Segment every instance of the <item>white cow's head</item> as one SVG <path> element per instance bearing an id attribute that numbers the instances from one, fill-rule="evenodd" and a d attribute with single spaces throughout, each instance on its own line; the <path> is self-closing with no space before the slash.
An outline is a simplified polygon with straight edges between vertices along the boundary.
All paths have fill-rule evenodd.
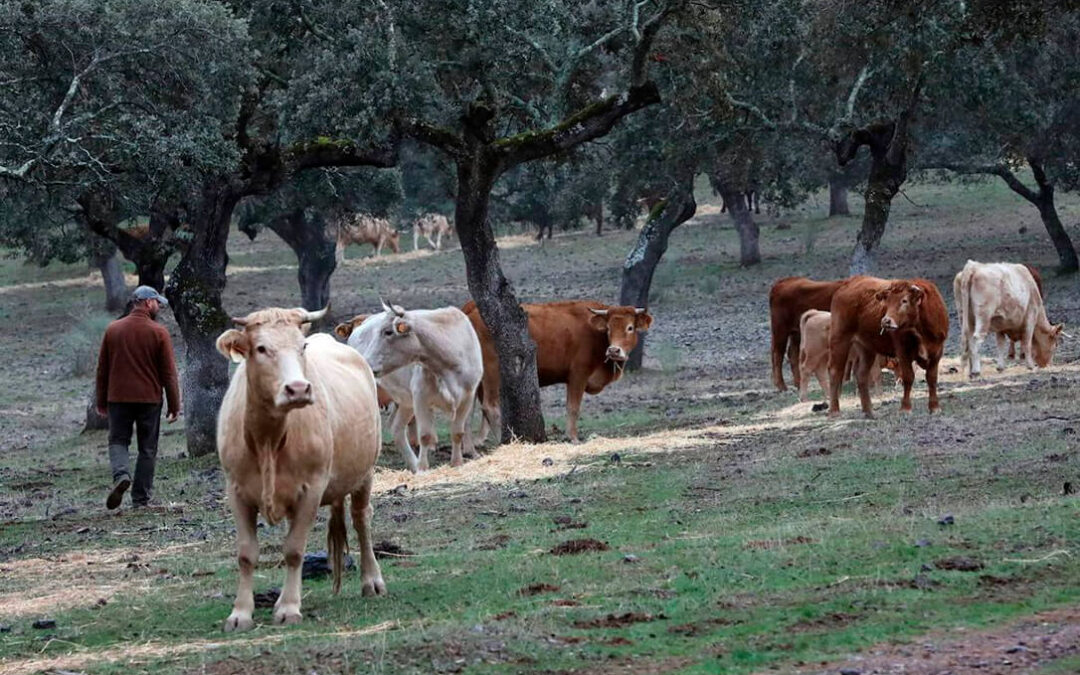
<path id="1" fill-rule="evenodd" d="M 409 313 L 401 306 L 387 304 L 383 302 L 383 313 L 371 315 L 353 330 L 349 342 L 367 361 L 376 377 L 382 377 L 394 371 L 418 361 L 422 356 L 423 348 L 413 329 L 413 320 Z"/>
<path id="2" fill-rule="evenodd" d="M 245 362 L 249 396 L 266 407 L 285 412 L 311 404 L 313 400 L 312 386 L 306 375 L 306 334 L 311 322 L 322 318 L 327 310 L 312 312 L 301 308 L 293 309 L 272 308 L 254 312 L 245 317 L 232 319 L 241 329 L 231 329 L 219 336 L 216 345 L 219 352 L 236 362 Z"/>

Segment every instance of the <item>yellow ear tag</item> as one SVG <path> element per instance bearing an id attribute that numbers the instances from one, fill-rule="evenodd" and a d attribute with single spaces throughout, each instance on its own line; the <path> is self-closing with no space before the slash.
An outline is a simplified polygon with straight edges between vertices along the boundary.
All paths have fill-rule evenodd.
<path id="1" fill-rule="evenodd" d="M 397 333 L 403 335 L 409 333 L 409 326 L 404 322 L 398 322 L 395 327 Z"/>

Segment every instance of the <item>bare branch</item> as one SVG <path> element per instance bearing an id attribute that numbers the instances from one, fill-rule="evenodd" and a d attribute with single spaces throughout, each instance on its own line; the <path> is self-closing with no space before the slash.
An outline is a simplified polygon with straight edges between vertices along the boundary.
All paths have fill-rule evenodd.
<path id="1" fill-rule="evenodd" d="M 845 119 L 849 120 L 853 119 L 855 106 L 859 92 L 867 80 L 873 72 L 868 63 L 862 69 L 856 79 L 849 94 L 846 105 L 845 114 Z"/>
<path id="2" fill-rule="evenodd" d="M 559 69 L 555 64 L 546 50 L 538 41 L 524 32 L 511 27 L 507 27 L 509 32 L 519 37 L 532 47 L 538 53 L 545 65 L 554 73 L 559 72 Z"/>

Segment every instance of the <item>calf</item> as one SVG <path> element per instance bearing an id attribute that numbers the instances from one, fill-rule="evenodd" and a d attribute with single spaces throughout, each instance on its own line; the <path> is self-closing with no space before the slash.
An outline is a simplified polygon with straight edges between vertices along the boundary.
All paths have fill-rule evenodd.
<path id="1" fill-rule="evenodd" d="M 938 369 L 948 331 L 948 314 L 940 293 L 933 283 L 924 279 L 904 280 L 886 280 L 862 276 L 849 279 L 835 292 L 831 305 L 830 350 L 829 364 L 830 378 L 830 417 L 839 415 L 839 397 L 844 368 L 853 349 L 859 354 L 858 366 L 854 371 L 863 411 L 868 418 L 873 418 L 869 389 L 869 371 L 874 363 L 874 353 L 896 358 L 903 387 L 901 412 L 911 412 L 910 390 L 914 379 L 913 361 L 925 369 L 929 393 L 929 412 L 940 410 L 937 387 Z"/>
<path id="2" fill-rule="evenodd" d="M 344 261 L 345 248 L 350 244 L 372 244 L 375 248 L 374 256 L 379 257 L 383 245 L 388 244 L 395 253 L 400 253 L 399 242 L 400 236 L 388 220 L 378 218 L 365 214 L 353 214 L 342 217 L 337 223 L 336 259 L 338 264 Z"/>
<path id="3" fill-rule="evenodd" d="M 452 466 L 461 466 L 464 454 L 474 455 L 474 448 L 469 428 L 469 420 L 483 372 L 483 364 L 480 343 L 468 318 L 457 308 L 452 307 L 430 310 L 405 310 L 397 305 L 384 305 L 384 312 L 362 321 L 349 337 L 349 344 L 366 358 L 383 386 L 398 405 L 391 422 L 395 438 L 410 470 L 414 472 L 429 469 L 429 453 L 435 446 L 433 409 L 438 408 L 451 414 Z M 420 455 L 418 461 L 409 447 L 405 429 L 415 414 L 420 440 Z"/>
<path id="4" fill-rule="evenodd" d="M 580 406 L 584 393 L 597 394 L 610 384 L 621 378 L 624 364 L 637 344 L 639 331 L 647 330 L 653 321 L 645 309 L 628 306 L 610 306 L 591 301 L 563 301 L 550 303 L 521 305 L 527 316 L 529 333 L 536 344 L 539 385 L 543 387 L 558 384 L 566 384 L 567 427 L 569 438 L 577 443 Z M 494 428 L 498 434 L 501 427 L 499 362 L 493 339 L 474 302 L 470 301 L 463 309 L 479 336 L 483 357 L 483 376 L 481 401 L 485 419 L 485 429 Z M 486 438 L 487 432 L 481 431 L 481 439 Z"/>
<path id="5" fill-rule="evenodd" d="M 809 310 L 803 314 L 800 324 L 801 340 L 799 354 L 799 367 L 800 371 L 799 394 L 800 401 L 808 401 L 807 393 L 811 374 L 816 377 L 823 392 L 828 395 L 828 377 L 829 340 L 831 320 L 831 313 L 818 310 Z M 871 390 L 880 393 L 882 368 L 887 367 L 886 358 L 875 354 L 874 363 L 869 372 Z M 852 350 L 845 368 L 844 381 L 848 381 L 854 369 L 858 367 L 859 352 Z"/>
<path id="6" fill-rule="evenodd" d="M 446 216 L 440 214 L 428 213 L 415 220 L 413 224 L 414 251 L 419 248 L 419 237 L 423 235 L 434 250 L 441 250 L 441 240 L 444 235 L 450 236 L 453 231 Z M 433 234 L 436 238 L 433 243 L 432 239 Z"/>
<path id="7" fill-rule="evenodd" d="M 359 538 L 363 595 L 383 594 L 387 590 L 372 549 L 370 492 L 381 443 L 381 430 L 374 377 L 366 362 L 355 352 L 324 334 L 306 338 L 302 327 L 322 318 L 326 311 L 312 312 L 302 309 L 266 309 L 233 321 L 243 329 L 226 331 L 217 339 L 217 350 L 240 364 L 232 377 L 219 412 L 217 434 L 219 458 L 226 475 L 226 491 L 236 524 L 240 579 L 235 605 L 224 625 L 225 632 L 253 628 L 253 572 L 258 559 L 256 522 L 259 511 L 271 525 L 287 517 L 291 523 L 282 548 L 287 575 L 273 613 L 275 624 L 301 621 L 301 564 L 308 535 L 321 505 L 331 506 L 327 545 L 333 572 L 333 591 L 339 592 L 347 542 L 344 503 L 349 496 L 353 523 Z"/>
<path id="8" fill-rule="evenodd" d="M 801 382 L 798 363 L 800 342 L 800 319 L 805 312 L 812 309 L 828 311 L 834 293 L 844 281 L 817 282 L 803 277 L 786 277 L 775 282 L 770 291 L 769 298 L 772 344 L 772 380 L 778 391 L 787 391 L 782 372 L 785 351 L 789 360 L 794 385 L 798 388 Z"/>
<path id="9" fill-rule="evenodd" d="M 985 264 L 969 260 L 954 280 L 954 294 L 961 331 L 961 368 L 974 378 L 981 374 L 979 351 L 983 341 L 989 333 L 995 333 L 997 344 L 997 368 L 1004 371 L 1006 339 L 1020 339 L 1022 353 L 1028 368 L 1044 367 L 1050 364 L 1064 328 L 1063 324 L 1051 325 L 1047 317 L 1039 288 L 1029 268 L 1025 265 L 1006 263 Z"/>

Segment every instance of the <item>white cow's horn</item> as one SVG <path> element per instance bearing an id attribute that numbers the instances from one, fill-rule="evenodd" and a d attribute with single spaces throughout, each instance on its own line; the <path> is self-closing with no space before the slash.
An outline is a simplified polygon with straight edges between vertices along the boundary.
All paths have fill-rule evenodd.
<path id="1" fill-rule="evenodd" d="M 242 327 L 246 326 L 248 321 L 246 318 L 235 317 L 231 317 L 231 321 L 235 324 Z"/>
<path id="2" fill-rule="evenodd" d="M 316 311 L 311 311 L 301 308 L 297 310 L 301 317 L 301 323 L 306 323 L 320 320 L 327 314 L 329 307 L 324 307 L 323 309 Z"/>
<path id="3" fill-rule="evenodd" d="M 607 316 L 608 314 L 608 310 L 599 310 L 591 308 L 588 308 L 590 312 L 591 312 L 596 315 L 601 316 Z"/>
<path id="4" fill-rule="evenodd" d="M 647 312 L 647 308 L 635 308 L 635 314 L 639 315 L 644 313 Z"/>

